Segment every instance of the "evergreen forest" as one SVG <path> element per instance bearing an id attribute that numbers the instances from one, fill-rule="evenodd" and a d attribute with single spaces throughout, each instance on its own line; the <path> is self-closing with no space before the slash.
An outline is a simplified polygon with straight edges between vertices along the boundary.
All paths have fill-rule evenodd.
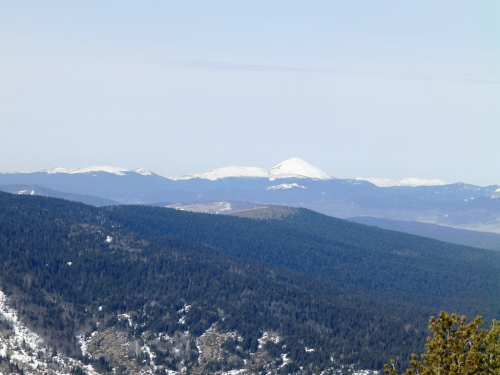
<path id="1" fill-rule="evenodd" d="M 96 207 L 54 198 L 15 195 L 0 192 L 0 287 L 28 325 L 58 350 L 81 357 L 76 335 L 115 326 L 128 332 L 131 337 L 141 337 L 145 332 L 162 333 L 172 337 L 187 330 L 193 342 L 186 346 L 184 363 L 188 368 L 199 356 L 194 340 L 213 326 L 222 332 L 239 332 L 241 343 L 224 343 L 227 352 L 246 360 L 257 350 L 263 332 L 276 332 L 279 342 L 267 342 L 266 349 L 278 362 L 285 355 L 291 362 L 279 368 L 282 373 L 291 373 L 305 367 L 316 373 L 332 366 L 352 365 L 361 369 L 380 369 L 393 357 L 403 366 L 408 366 L 412 353 L 422 352 L 428 332 L 427 319 L 445 309 L 470 316 L 482 314 L 486 322 L 500 314 L 500 252 L 471 248 L 367 226 L 329 217 L 304 209 L 291 209 L 288 215 L 261 220 L 220 215 L 200 214 L 150 206 L 118 206 Z M 168 368 L 176 368 L 178 358 L 166 348 L 156 347 L 156 358 Z M 231 369 L 227 363 L 212 363 L 214 369 Z M 119 316 L 126 313 L 136 324 L 131 326 Z"/>

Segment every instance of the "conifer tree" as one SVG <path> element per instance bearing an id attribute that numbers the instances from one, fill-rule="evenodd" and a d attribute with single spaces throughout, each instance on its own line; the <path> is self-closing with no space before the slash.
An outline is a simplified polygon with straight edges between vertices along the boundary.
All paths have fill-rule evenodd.
<path id="1" fill-rule="evenodd" d="M 492 326 L 487 330 L 479 328 L 482 323 L 481 316 L 476 317 L 473 321 L 466 323 L 466 317 L 441 312 L 437 318 L 431 316 L 429 330 L 433 333 L 433 337 L 428 337 L 426 347 L 427 351 L 419 357 L 412 353 L 411 366 L 404 374 L 408 375 L 495 375 L 500 374 L 500 322 L 494 320 Z M 399 375 L 394 360 L 391 360 L 391 365 L 385 365 L 384 372 L 389 375 Z"/>

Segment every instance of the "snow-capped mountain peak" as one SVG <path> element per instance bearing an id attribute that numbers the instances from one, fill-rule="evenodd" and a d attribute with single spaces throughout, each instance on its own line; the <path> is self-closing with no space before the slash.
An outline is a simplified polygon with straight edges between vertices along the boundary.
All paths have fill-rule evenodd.
<path id="1" fill-rule="evenodd" d="M 324 179 L 331 179 L 332 177 L 327 174 L 319 169 L 301 159 L 297 157 L 294 157 L 277 164 L 269 169 L 270 179 L 273 180 L 279 178 L 301 178 Z"/>
<path id="2" fill-rule="evenodd" d="M 355 180 L 362 180 L 367 181 L 379 187 L 409 186 L 411 187 L 424 186 L 435 186 L 446 185 L 446 182 L 437 179 L 429 180 L 422 179 L 416 178 L 407 178 L 399 180 L 384 179 L 378 178 L 359 178 L 359 177 Z"/>
<path id="3" fill-rule="evenodd" d="M 277 164 L 271 168 L 265 169 L 257 167 L 248 167 L 232 166 L 219 168 L 196 174 L 191 174 L 180 177 L 170 177 L 174 180 L 184 180 L 196 178 L 207 179 L 212 181 L 224 178 L 232 177 L 243 178 L 268 178 L 272 181 L 281 178 L 301 178 L 324 179 L 329 179 L 333 178 L 324 172 L 299 158 L 294 157 Z"/>

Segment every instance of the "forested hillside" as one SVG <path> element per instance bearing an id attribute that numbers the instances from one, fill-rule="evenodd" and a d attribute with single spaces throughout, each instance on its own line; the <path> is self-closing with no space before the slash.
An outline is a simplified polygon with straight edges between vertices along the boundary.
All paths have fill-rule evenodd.
<path id="1" fill-rule="evenodd" d="M 493 317 L 498 312 L 500 299 L 496 283 L 500 274 L 500 254 L 367 227 L 298 209 L 278 219 L 259 220 L 184 212 L 161 208 L 138 206 L 95 207 L 57 199 L 0 193 L 0 286 L 26 323 L 60 351 L 75 356 L 83 355 L 76 335 L 84 334 L 94 352 L 80 358 L 105 372 L 117 366 L 126 372 L 138 371 L 146 365 L 147 354 L 157 368 L 202 373 L 246 367 L 251 373 L 266 372 L 291 373 L 305 367 L 316 373 L 350 363 L 356 368 L 380 369 L 391 357 L 406 362 L 411 352 L 420 352 L 424 342 L 428 315 L 447 308 L 472 315 L 478 311 Z M 126 359 L 118 359 L 103 348 L 104 336 L 110 332 L 126 336 L 131 348 L 134 341 L 148 346 L 153 354 L 143 350 L 128 352 Z M 218 334 L 220 357 L 208 357 L 206 337 Z"/>
<path id="2" fill-rule="evenodd" d="M 175 236 L 187 239 L 193 243 L 211 246 L 227 254 L 246 260 L 250 259 L 276 266 L 283 267 L 351 287 L 391 303 L 430 307 L 436 310 L 445 309 L 471 315 L 479 313 L 494 317 L 500 307 L 500 290 L 497 285 L 500 268 L 500 253 L 455 245 L 418 236 L 380 229 L 333 218 L 306 209 L 292 209 L 295 213 L 281 217 L 277 220 L 235 220 L 231 217 L 198 214 L 138 206 L 119 206 L 108 208 L 110 219 L 125 229 L 149 238 L 159 238 L 163 236 Z"/>

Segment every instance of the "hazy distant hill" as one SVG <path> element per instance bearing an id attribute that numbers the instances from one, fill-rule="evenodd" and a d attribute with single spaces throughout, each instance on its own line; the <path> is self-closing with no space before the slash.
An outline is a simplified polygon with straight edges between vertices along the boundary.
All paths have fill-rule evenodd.
<path id="1" fill-rule="evenodd" d="M 495 250 L 500 250 L 500 234 L 487 232 L 481 232 L 468 230 L 464 230 L 431 224 L 407 221 L 401 221 L 370 217 L 356 217 L 347 219 L 362 224 L 375 226 L 383 229 L 387 229 L 428 237 L 447 242 L 463 245 Z"/>
<path id="2" fill-rule="evenodd" d="M 0 191 L 23 195 L 35 195 L 58 198 L 79 202 L 96 206 L 102 206 L 117 205 L 119 203 L 110 199 L 100 198 L 102 197 L 71 193 L 67 193 L 48 189 L 42 186 L 30 184 L 22 184 L 20 185 L 0 185 Z"/>
<path id="3" fill-rule="evenodd" d="M 445 184 L 441 181 L 412 179 L 397 181 L 334 178 L 298 158 L 292 158 L 267 169 L 252 167 L 227 167 L 176 178 L 166 178 L 143 169 L 134 170 L 112 167 L 92 167 L 67 170 L 60 168 L 32 173 L 0 173 L 0 185 L 28 184 L 37 185 L 60 192 L 99 197 L 123 204 L 154 204 L 158 202 L 169 202 L 180 207 L 219 202 L 242 202 L 255 205 L 286 205 L 309 208 L 334 217 L 347 218 L 359 216 L 369 216 L 399 220 L 424 222 L 459 228 L 500 233 L 500 186 L 481 187 L 463 183 Z M 207 206 L 204 210 L 218 211 Z"/>

